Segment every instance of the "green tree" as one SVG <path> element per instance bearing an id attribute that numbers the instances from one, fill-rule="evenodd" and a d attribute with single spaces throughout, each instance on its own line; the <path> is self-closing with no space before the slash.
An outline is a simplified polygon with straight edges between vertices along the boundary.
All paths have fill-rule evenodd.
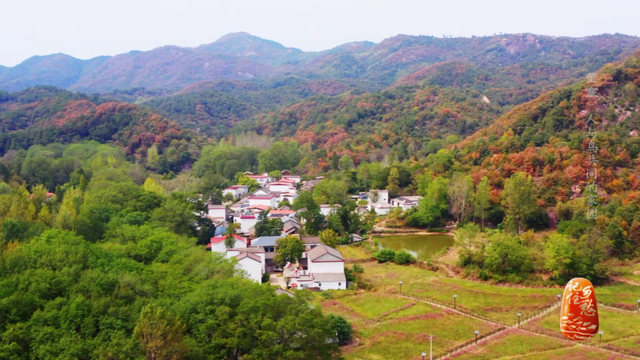
<path id="1" fill-rule="evenodd" d="M 399 183 L 399 173 L 398 168 L 394 167 L 392 168 L 391 168 L 389 176 L 388 175 L 386 190 L 388 190 L 390 194 L 390 196 L 397 196 L 400 190 Z"/>
<path id="2" fill-rule="evenodd" d="M 332 327 L 335 331 L 337 335 L 339 345 L 345 345 L 349 343 L 352 338 L 353 330 L 351 326 L 347 320 L 343 317 L 339 315 L 330 314 L 329 317 L 333 322 Z"/>
<path id="3" fill-rule="evenodd" d="M 133 337 L 137 339 L 142 345 L 147 359 L 152 360 L 165 360 L 181 358 L 186 349 L 184 338 L 185 327 L 181 323 L 176 317 L 161 307 L 150 304 L 143 308 L 134 330 Z"/>
<path id="4" fill-rule="evenodd" d="M 514 222 L 518 234 L 521 233 L 523 225 L 528 216 L 532 214 L 536 208 L 535 199 L 535 188 L 530 175 L 520 172 L 513 174 L 510 178 L 505 181 L 504 189 L 502 193 L 502 204 L 508 219 L 510 219 Z"/>
<path id="5" fill-rule="evenodd" d="M 144 190 L 147 191 L 155 193 L 161 196 L 165 196 L 165 190 L 162 186 L 158 185 L 156 181 L 152 178 L 148 177 L 145 181 L 143 185 Z"/>
<path id="6" fill-rule="evenodd" d="M 281 234 L 284 225 L 281 219 L 277 218 L 273 219 L 268 219 L 268 214 L 269 212 L 265 210 L 259 213 L 255 228 L 255 237 L 268 236 L 277 236 Z"/>
<path id="7" fill-rule="evenodd" d="M 340 159 L 339 162 L 339 166 L 343 171 L 347 171 L 352 169 L 356 166 L 353 160 L 348 154 L 344 154 Z"/>
<path id="8" fill-rule="evenodd" d="M 463 226 L 458 228 L 454 233 L 455 244 L 460 248 L 459 255 L 459 262 L 462 267 L 473 263 L 473 256 L 475 252 L 480 250 L 480 228 L 476 224 L 468 223 Z"/>
<path id="9" fill-rule="evenodd" d="M 255 191 L 260 188 L 260 184 L 254 179 L 251 178 L 247 176 L 242 176 L 238 181 L 238 185 L 246 185 L 249 187 L 249 191 L 251 192 Z"/>
<path id="10" fill-rule="evenodd" d="M 233 223 L 229 223 L 226 229 L 225 240 L 224 239 L 225 246 L 227 249 L 232 248 L 235 246 L 235 237 L 237 234 L 237 229 L 239 228 L 239 224 L 235 223 L 231 222 Z"/>
<path id="11" fill-rule="evenodd" d="M 322 230 L 319 234 L 320 241 L 324 244 L 331 247 L 335 248 L 338 239 L 338 235 L 331 229 Z"/>
<path id="12" fill-rule="evenodd" d="M 470 176 L 466 176 L 460 173 L 455 173 L 449 183 L 448 190 L 448 195 L 450 211 L 456 218 L 456 224 L 466 220 L 465 219 L 466 215 L 471 204 L 471 197 L 473 189 L 473 182 Z"/>
<path id="13" fill-rule="evenodd" d="M 313 197 L 316 203 L 321 204 L 344 204 L 347 197 L 347 186 L 344 181 L 327 179 L 324 179 L 315 186 L 313 190 Z"/>
<path id="14" fill-rule="evenodd" d="M 448 180 L 441 177 L 436 177 L 427 187 L 425 195 L 418 205 L 415 211 L 408 216 L 408 223 L 413 226 L 424 227 L 440 223 L 442 220 L 448 207 L 447 197 L 448 191 Z"/>
<path id="15" fill-rule="evenodd" d="M 488 177 L 484 176 L 478 184 L 474 195 L 473 200 L 474 207 L 476 214 L 481 220 L 481 231 L 484 231 L 484 221 L 487 216 L 487 212 L 490 207 L 490 186 Z"/>
<path id="16" fill-rule="evenodd" d="M 303 253 L 305 249 L 304 244 L 300 238 L 295 236 L 287 236 L 277 240 L 277 249 L 276 253 L 274 257 L 274 262 L 282 267 L 286 265 L 286 262 L 295 263 L 301 258 Z"/>
<path id="17" fill-rule="evenodd" d="M 545 244 L 545 268 L 553 273 L 553 276 L 557 278 L 565 278 L 567 273 L 568 274 L 572 273 L 572 265 L 574 265 L 575 257 L 575 248 L 570 238 L 559 234 L 552 234 L 547 240 Z"/>
<path id="18" fill-rule="evenodd" d="M 395 259 L 396 252 L 394 250 L 388 249 L 383 249 L 374 253 L 374 256 L 378 262 L 379 263 L 389 262 L 393 262 Z"/>
<path id="19" fill-rule="evenodd" d="M 499 278 L 505 277 L 508 275 L 514 275 L 516 280 L 526 277 L 527 274 L 533 270 L 533 266 L 530 259 L 529 250 L 521 244 L 520 240 L 515 236 L 503 234 L 499 233 L 490 237 L 489 241 L 491 245 L 487 248 L 486 258 L 484 262 L 484 267 Z"/>
<path id="20" fill-rule="evenodd" d="M 416 260 L 414 256 L 408 252 L 404 250 L 402 250 L 395 253 L 394 262 L 399 265 L 411 264 L 416 262 Z"/>

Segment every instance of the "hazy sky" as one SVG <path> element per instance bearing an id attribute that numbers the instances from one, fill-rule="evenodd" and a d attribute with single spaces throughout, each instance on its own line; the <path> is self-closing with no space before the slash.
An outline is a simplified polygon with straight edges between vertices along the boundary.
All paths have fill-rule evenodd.
<path id="1" fill-rule="evenodd" d="M 302 0 L 290 1 L 268 0 L 255 1 L 157 0 L 152 1 L 124 0 L 95 1 L 87 0 L 3 0 L 0 7 L 2 12 L 0 23 L 0 65 L 12 66 L 33 55 L 43 55 L 60 52 L 84 59 L 100 55 L 112 55 L 133 50 L 147 50 L 164 45 L 195 46 L 214 41 L 226 33 L 243 31 L 307 51 L 324 50 L 346 42 L 363 40 L 378 41 L 397 34 L 451 36 L 491 35 L 495 33 L 529 33 L 575 37 L 605 33 L 619 33 L 640 36 L 640 27 L 637 16 L 640 12 L 640 0 L 569 1 L 557 0 L 487 0 L 464 1 L 446 0 L 432 1 L 330 0 L 312 1 Z"/>

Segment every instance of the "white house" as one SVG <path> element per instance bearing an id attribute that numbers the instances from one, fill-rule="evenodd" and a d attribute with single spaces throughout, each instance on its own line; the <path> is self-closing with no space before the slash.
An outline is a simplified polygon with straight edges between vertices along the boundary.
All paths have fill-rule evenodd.
<path id="1" fill-rule="evenodd" d="M 244 251 L 235 256 L 236 259 L 240 268 L 246 272 L 248 278 L 258 283 L 262 283 L 262 275 L 264 271 L 264 263 L 259 256 L 251 252 Z"/>
<path id="2" fill-rule="evenodd" d="M 240 228 L 241 232 L 246 234 L 249 233 L 251 228 L 254 227 L 257 222 L 257 215 L 255 214 L 245 214 L 240 216 Z"/>
<path id="3" fill-rule="evenodd" d="M 352 242 L 361 242 L 363 239 L 361 235 L 356 233 L 354 233 L 349 235 L 351 243 Z"/>
<path id="4" fill-rule="evenodd" d="M 307 251 L 308 265 L 308 271 L 313 277 L 313 284 L 322 290 L 337 289 L 346 289 L 347 285 L 344 270 L 344 259 L 339 251 L 324 244 L 320 244 L 312 249 Z"/>
<path id="5" fill-rule="evenodd" d="M 374 204 L 368 204 L 367 207 L 368 210 L 374 209 L 377 215 L 387 215 L 393 207 L 390 204 L 386 203 L 376 203 Z"/>
<path id="6" fill-rule="evenodd" d="M 247 175 L 248 177 L 253 179 L 257 181 L 260 185 L 260 186 L 264 186 L 273 180 L 266 172 L 261 175 Z"/>
<path id="7" fill-rule="evenodd" d="M 270 191 L 274 191 L 286 193 L 293 193 L 297 192 L 297 190 L 293 184 L 289 182 L 281 181 L 275 181 L 277 182 L 272 182 L 267 184 L 266 186 Z"/>
<path id="8" fill-rule="evenodd" d="M 276 208 L 276 196 L 272 194 L 264 195 L 254 195 L 256 194 L 249 196 L 249 205 L 251 206 L 260 205 L 264 205 L 272 208 Z"/>
<path id="9" fill-rule="evenodd" d="M 247 194 L 249 189 L 247 185 L 235 185 L 228 187 L 223 190 L 223 195 L 231 194 L 234 198 L 239 198 Z"/>
<path id="10" fill-rule="evenodd" d="M 391 200 L 391 203 L 390 201 L 392 207 L 400 207 L 405 211 L 413 208 L 417 206 L 418 206 L 419 201 L 423 198 L 420 196 L 402 196 Z"/>
<path id="11" fill-rule="evenodd" d="M 296 184 L 301 182 L 301 176 L 297 175 L 283 175 L 281 180 L 293 180 Z"/>
<path id="12" fill-rule="evenodd" d="M 212 237 L 209 244 L 205 247 L 213 252 L 226 253 L 227 249 L 225 245 L 225 235 L 222 236 Z M 234 234 L 235 242 L 233 248 L 238 249 L 247 248 L 247 244 L 249 241 L 245 238 Z"/>
<path id="13" fill-rule="evenodd" d="M 389 202 L 389 194 L 388 190 L 370 190 L 367 194 L 368 199 L 370 204 L 371 203 L 381 203 L 388 204 Z"/>
<path id="14" fill-rule="evenodd" d="M 245 248 L 237 248 L 239 249 L 233 248 L 227 249 L 227 258 L 236 257 L 241 254 L 245 252 L 253 254 L 259 257 L 262 267 L 262 272 L 265 273 L 265 248 L 258 246 L 252 246 Z"/>
<path id="15" fill-rule="evenodd" d="M 337 211 L 341 206 L 342 205 L 336 204 L 331 204 L 333 205 L 327 204 L 321 204 L 320 207 L 320 211 L 323 216 L 328 216 L 332 213 Z"/>
<path id="16" fill-rule="evenodd" d="M 208 212 L 207 217 L 213 221 L 223 222 L 226 221 L 227 217 L 227 210 L 225 205 L 215 205 L 209 204 L 208 207 Z"/>

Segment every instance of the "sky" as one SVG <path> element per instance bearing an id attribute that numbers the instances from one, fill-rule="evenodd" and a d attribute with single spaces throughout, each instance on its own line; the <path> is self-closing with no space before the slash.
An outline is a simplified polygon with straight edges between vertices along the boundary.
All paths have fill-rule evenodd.
<path id="1" fill-rule="evenodd" d="M 259 0 L 156 0 L 150 1 L 126 0 L 93 1 L 83 0 L 3 0 L 0 27 L 0 65 L 13 66 L 34 55 L 64 53 L 82 59 L 103 55 L 113 55 L 133 50 L 148 50 L 164 45 L 195 46 L 212 42 L 228 33 L 242 31 L 307 51 L 325 50 L 347 42 L 366 40 L 376 42 L 398 34 L 444 36 L 479 36 L 503 33 L 531 33 L 545 35 L 580 37 L 605 33 L 618 33 L 640 36 L 637 16 L 640 12 L 640 1 L 634 0 L 581 1 L 545 0 L 526 1 L 508 0 L 463 1 L 459 0 L 420 1 L 344 0 Z"/>

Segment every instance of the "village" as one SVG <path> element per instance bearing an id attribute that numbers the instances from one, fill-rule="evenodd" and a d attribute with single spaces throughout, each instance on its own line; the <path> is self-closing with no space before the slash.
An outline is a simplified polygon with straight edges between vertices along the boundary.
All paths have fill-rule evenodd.
<path id="1" fill-rule="evenodd" d="M 247 278 L 259 283 L 266 282 L 279 286 L 284 290 L 292 288 L 319 290 L 335 290 L 346 289 L 349 285 L 345 276 L 345 258 L 336 248 L 323 243 L 320 236 L 312 236 L 305 233 L 305 220 L 302 213 L 308 209 L 302 208 L 295 210 L 293 205 L 301 192 L 311 192 L 316 184 L 321 181 L 322 177 L 302 182 L 300 175 L 293 175 L 287 170 L 283 170 L 280 178 L 271 177 L 268 173 L 257 175 L 248 172 L 244 175 L 259 185 L 257 190 L 250 191 L 250 185 L 234 185 L 223 189 L 224 198 L 232 200 L 222 204 L 207 204 L 208 212 L 205 216 L 216 225 L 215 235 L 206 247 L 214 253 L 221 254 L 228 258 L 235 258 L 240 269 L 244 271 Z M 393 208 L 400 208 L 404 211 L 417 206 L 422 197 L 418 196 L 407 196 L 390 199 L 388 190 L 372 190 L 367 193 L 360 193 L 350 197 L 359 203 L 354 211 L 360 218 L 372 214 L 379 216 L 387 215 Z M 298 239 L 302 245 L 300 254 L 286 262 L 282 261 L 278 262 L 279 240 L 292 237 Z M 273 234 L 263 235 L 256 231 L 261 221 L 267 222 L 278 219 L 280 225 Z M 324 222 L 342 206 L 338 204 L 319 204 L 320 212 Z M 353 233 L 348 235 L 348 243 L 363 241 L 366 233 Z"/>

